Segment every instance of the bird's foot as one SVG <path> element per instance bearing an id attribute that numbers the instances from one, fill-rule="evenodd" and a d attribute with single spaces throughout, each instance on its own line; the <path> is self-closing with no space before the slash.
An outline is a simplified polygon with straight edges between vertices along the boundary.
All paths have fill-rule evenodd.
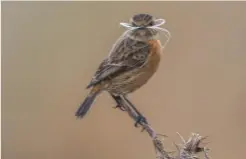
<path id="1" fill-rule="evenodd" d="M 148 124 L 148 123 L 145 117 L 141 115 L 140 114 L 137 118 L 134 126 L 137 127 L 139 126 L 137 125 L 147 124 Z"/>
<path id="2" fill-rule="evenodd" d="M 117 105 L 114 107 L 113 108 L 117 109 L 117 108 L 121 110 L 122 111 L 126 111 L 126 110 L 123 106 L 119 105 Z"/>

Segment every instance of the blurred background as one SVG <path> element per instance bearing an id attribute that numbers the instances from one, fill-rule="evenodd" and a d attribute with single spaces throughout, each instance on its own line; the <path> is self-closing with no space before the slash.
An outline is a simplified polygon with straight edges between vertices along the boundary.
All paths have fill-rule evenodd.
<path id="1" fill-rule="evenodd" d="M 211 151 L 210 155 L 214 158 L 230 159 L 235 158 L 242 158 L 246 147 L 246 49 L 245 40 L 246 20 L 246 2 L 240 2 L 80 2 L 2 2 L 2 155 L 3 159 L 82 159 L 136 158 L 154 159 L 156 155 L 151 141 L 147 134 L 134 127 L 134 123 L 126 113 L 112 108 L 116 104 L 106 92 L 100 95 L 86 117 L 82 120 L 77 120 L 74 115 L 76 110 L 88 92 L 85 88 L 102 60 L 107 55 L 112 45 L 124 30 L 118 23 L 127 22 L 131 16 L 137 13 L 148 13 L 160 18 L 166 19 L 167 23 L 163 26 L 171 32 L 172 38 L 164 51 L 161 63 L 158 71 L 149 83 L 130 96 L 132 101 L 148 119 L 151 124 L 158 132 L 170 136 L 166 140 L 166 146 L 170 149 L 175 149 L 172 145 L 173 141 L 180 142 L 177 132 L 187 138 L 191 132 L 196 132 L 209 137 Z"/>

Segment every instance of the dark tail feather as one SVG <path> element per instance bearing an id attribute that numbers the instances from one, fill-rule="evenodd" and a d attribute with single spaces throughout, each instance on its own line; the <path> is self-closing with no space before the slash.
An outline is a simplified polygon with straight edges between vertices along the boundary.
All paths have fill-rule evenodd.
<path id="1" fill-rule="evenodd" d="M 86 114 L 90 108 L 98 93 L 93 93 L 95 92 L 91 93 L 86 97 L 86 98 L 82 104 L 80 106 L 77 111 L 75 115 L 76 116 L 79 118 L 83 118 Z"/>

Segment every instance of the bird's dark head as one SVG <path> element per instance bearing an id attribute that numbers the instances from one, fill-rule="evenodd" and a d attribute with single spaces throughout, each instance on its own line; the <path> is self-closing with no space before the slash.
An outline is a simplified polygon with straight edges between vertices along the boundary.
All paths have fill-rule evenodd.
<path id="1" fill-rule="evenodd" d="M 130 18 L 130 19 L 129 23 L 119 23 L 127 29 L 126 34 L 129 37 L 136 40 L 143 41 L 154 39 L 158 36 L 159 32 L 159 31 L 163 31 L 167 33 L 168 33 L 168 38 L 170 38 L 170 34 L 166 29 L 158 27 L 165 23 L 165 20 L 163 19 L 157 19 L 151 15 L 149 14 L 137 14 Z"/>
<path id="2" fill-rule="evenodd" d="M 130 20 L 130 24 L 135 27 L 146 27 L 153 26 L 155 23 L 155 19 L 152 15 L 146 14 L 136 14 L 138 15 L 134 15 Z"/>

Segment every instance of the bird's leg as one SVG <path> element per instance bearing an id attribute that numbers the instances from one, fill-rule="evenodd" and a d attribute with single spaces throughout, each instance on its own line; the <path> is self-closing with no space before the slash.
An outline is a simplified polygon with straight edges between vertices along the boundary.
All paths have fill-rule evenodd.
<path id="1" fill-rule="evenodd" d="M 148 124 L 147 120 L 146 119 L 137 109 L 126 97 L 127 96 L 122 96 L 122 98 L 126 101 L 127 105 L 131 107 L 136 113 L 138 116 L 136 120 L 135 127 L 138 127 L 138 123 L 139 124 L 143 123 Z"/>
<path id="2" fill-rule="evenodd" d="M 146 119 L 136 108 L 126 97 L 127 96 L 119 96 L 111 94 L 111 95 L 116 102 L 117 104 L 118 105 L 113 108 L 118 108 L 123 111 L 127 111 L 125 110 L 129 111 L 129 109 L 131 109 L 136 113 L 137 117 L 135 120 L 136 121 L 135 123 L 135 127 L 139 127 L 137 126 L 142 123 L 148 124 L 147 120 Z M 127 109 L 125 108 L 126 106 L 127 108 Z"/>
<path id="3" fill-rule="evenodd" d="M 112 108 L 116 108 L 114 109 L 118 108 L 123 111 L 126 111 L 123 105 L 124 103 L 122 102 L 124 102 L 120 96 L 115 95 L 111 94 L 111 95 L 116 102 L 118 104 L 114 107 Z"/>

